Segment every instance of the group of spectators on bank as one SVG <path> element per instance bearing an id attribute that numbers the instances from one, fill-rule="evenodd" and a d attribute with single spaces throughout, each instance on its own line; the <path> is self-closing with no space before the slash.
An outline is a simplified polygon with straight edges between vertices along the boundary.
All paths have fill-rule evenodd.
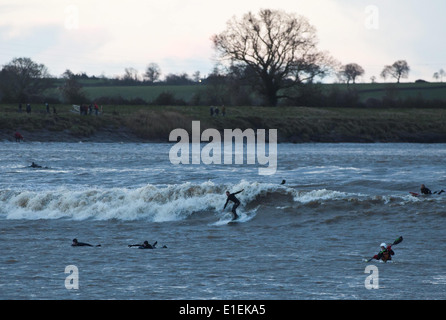
<path id="1" fill-rule="evenodd" d="M 84 104 L 80 105 L 79 108 L 80 115 L 89 115 L 93 114 L 93 109 L 95 114 L 96 115 L 100 115 L 98 114 L 102 111 L 96 103 L 95 103 L 88 105 Z M 21 102 L 18 107 L 18 112 L 21 113 L 25 111 L 26 113 L 30 114 L 32 110 L 30 104 L 28 103 L 24 109 Z M 51 111 L 50 107 L 48 103 L 45 103 L 46 113 L 50 115 Z M 52 110 L 52 114 L 57 114 L 56 109 L 53 105 Z"/>
<path id="2" fill-rule="evenodd" d="M 220 109 L 217 107 L 215 107 L 211 106 L 210 109 L 210 115 L 211 117 L 215 115 L 215 116 L 219 116 L 220 112 Z M 226 110 L 225 106 L 223 106 L 221 112 L 222 110 L 222 116 L 225 116 L 226 114 Z"/>
<path id="3" fill-rule="evenodd" d="M 93 109 L 95 113 L 95 115 L 98 115 L 101 111 L 102 113 L 102 105 L 100 109 L 97 104 L 95 103 L 88 105 L 84 104 L 80 105 L 79 108 L 80 115 L 89 115 L 93 114 Z M 31 105 L 30 103 L 27 103 L 25 108 L 24 109 L 22 103 L 19 103 L 18 110 L 19 113 L 25 112 L 29 114 L 30 114 L 32 110 Z M 17 130 L 14 134 L 14 138 L 16 142 L 20 142 L 24 141 L 24 138 L 22 134 L 18 131 Z M 47 114 L 51 114 L 51 111 L 49 103 L 45 103 L 45 109 Z M 56 109 L 53 105 L 52 109 L 52 113 L 56 115 L 57 114 Z M 42 111 L 38 112 L 41 113 Z"/>
<path id="4" fill-rule="evenodd" d="M 26 108 L 25 110 L 27 114 L 31 113 L 31 106 L 28 102 L 28 104 L 26 104 Z M 49 104 L 47 103 L 45 103 L 46 111 L 46 113 L 50 114 L 51 113 Z M 23 111 L 22 103 L 20 103 L 18 107 L 18 112 L 20 113 L 24 112 Z M 56 109 L 53 105 L 52 112 L 53 114 L 57 114 Z"/>
<path id="5" fill-rule="evenodd" d="M 93 108 L 96 116 L 99 114 L 99 108 L 97 104 L 96 103 L 88 105 L 84 104 L 80 105 L 79 110 L 81 115 L 91 115 L 93 112 Z"/>

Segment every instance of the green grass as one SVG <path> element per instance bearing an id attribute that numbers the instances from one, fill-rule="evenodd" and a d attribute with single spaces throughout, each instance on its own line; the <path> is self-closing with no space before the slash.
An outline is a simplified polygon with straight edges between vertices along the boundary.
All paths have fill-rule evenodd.
<path id="1" fill-rule="evenodd" d="M 321 84 L 322 92 L 328 94 L 335 89 L 342 91 L 354 90 L 359 94 L 360 101 L 364 102 L 370 98 L 381 99 L 386 96 L 390 96 L 394 99 L 421 98 L 428 100 L 439 99 L 446 100 L 446 83 L 367 83 L 365 84 L 327 84 Z M 104 86 L 102 79 L 94 80 L 90 79 L 88 80 L 83 80 L 85 85 L 83 88 L 88 98 L 92 100 L 102 97 L 121 97 L 125 99 L 130 99 L 141 98 L 147 102 L 151 102 L 157 98 L 161 93 L 166 92 L 172 93 L 176 99 L 181 99 L 189 103 L 194 95 L 205 91 L 207 86 L 203 84 L 197 85 L 157 85 L 151 86 L 147 85 L 129 86 Z M 55 88 L 48 90 L 48 96 L 60 97 L 60 93 Z"/>
<path id="2" fill-rule="evenodd" d="M 188 86 L 127 86 L 85 87 L 83 88 L 88 98 L 92 100 L 101 97 L 116 97 L 120 96 L 126 99 L 142 98 L 144 101 L 150 102 L 157 98 L 162 93 L 166 92 L 174 94 L 175 98 L 190 101 L 194 95 L 202 90 L 202 86 L 193 85 Z"/>
<path id="3" fill-rule="evenodd" d="M 328 85 L 326 90 L 336 86 L 342 90 L 356 90 L 358 93 L 361 101 L 364 102 L 370 98 L 381 99 L 386 96 L 390 96 L 395 99 L 400 99 L 404 100 L 408 98 L 422 98 L 428 100 L 438 99 L 442 100 L 446 100 L 446 83 L 402 83 L 398 84 L 394 83 L 375 83 L 373 84 L 350 84 L 350 86 L 337 84 Z"/>

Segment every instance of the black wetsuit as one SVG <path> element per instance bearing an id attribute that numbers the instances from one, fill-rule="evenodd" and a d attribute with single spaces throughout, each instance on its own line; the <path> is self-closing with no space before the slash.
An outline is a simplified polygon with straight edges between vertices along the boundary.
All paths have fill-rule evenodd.
<path id="1" fill-rule="evenodd" d="M 129 245 L 129 247 L 133 247 L 136 246 L 140 249 L 155 249 L 155 247 L 157 243 L 157 241 L 152 245 L 147 242 L 149 241 L 144 241 L 144 243 L 143 244 L 139 244 Z"/>
<path id="2" fill-rule="evenodd" d="M 152 245 L 148 244 L 144 244 L 140 246 L 137 247 L 140 249 L 154 249 L 154 247 Z"/>
<path id="3" fill-rule="evenodd" d="M 427 194 L 425 195 L 429 194 L 432 194 L 431 190 L 425 187 L 423 188 L 421 188 L 420 191 L 422 194 Z"/>
<path id="4" fill-rule="evenodd" d="M 93 245 L 86 243 L 78 242 L 74 242 L 73 241 L 72 246 L 88 246 L 93 247 Z"/>
<path id="5" fill-rule="evenodd" d="M 441 193 L 445 192 L 444 190 L 436 191 L 433 193 L 432 194 L 431 190 L 426 187 L 420 189 L 421 193 L 427 195 L 436 194 L 440 195 Z"/>
<path id="6" fill-rule="evenodd" d="M 232 193 L 227 196 L 227 200 L 224 206 L 224 210 L 225 209 L 229 201 L 235 202 L 234 203 L 234 204 L 231 211 L 232 211 L 233 215 L 233 220 L 237 219 L 238 217 L 237 213 L 236 212 L 237 207 L 240 205 L 240 201 L 234 196 L 244 190 L 242 190 L 234 193 Z"/>

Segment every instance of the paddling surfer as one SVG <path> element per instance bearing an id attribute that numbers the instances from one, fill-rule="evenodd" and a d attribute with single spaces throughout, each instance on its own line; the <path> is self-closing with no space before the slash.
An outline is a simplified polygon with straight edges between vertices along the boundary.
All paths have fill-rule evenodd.
<path id="1" fill-rule="evenodd" d="M 420 190 L 421 194 L 428 195 L 432 194 L 436 194 L 440 195 L 441 193 L 446 192 L 443 189 L 439 191 L 436 191 L 432 193 L 432 191 L 423 184 L 422 183 Z"/>
<path id="2" fill-rule="evenodd" d="M 223 209 L 224 210 L 229 202 L 230 201 L 232 201 L 234 204 L 231 211 L 233 216 L 233 219 L 231 220 L 235 220 L 239 217 L 236 212 L 237 207 L 240 205 L 240 201 L 234 196 L 239 193 L 240 193 L 245 189 L 243 189 L 239 191 L 234 193 L 230 193 L 229 191 L 226 191 L 227 199 Z"/>
<path id="3" fill-rule="evenodd" d="M 32 163 L 30 166 L 32 168 L 41 168 L 43 167 L 33 162 Z"/>
<path id="4" fill-rule="evenodd" d="M 151 245 L 147 240 L 142 243 L 144 244 L 138 244 L 128 245 L 128 247 L 132 247 L 136 246 L 140 249 L 155 249 L 155 247 L 157 243 L 157 241 Z"/>
<path id="5" fill-rule="evenodd" d="M 83 246 L 96 247 L 92 245 L 88 243 L 77 242 L 79 241 L 75 238 L 76 239 L 73 239 L 71 247 L 72 246 Z M 102 246 L 100 244 L 98 245 L 95 246 L 98 247 Z"/>

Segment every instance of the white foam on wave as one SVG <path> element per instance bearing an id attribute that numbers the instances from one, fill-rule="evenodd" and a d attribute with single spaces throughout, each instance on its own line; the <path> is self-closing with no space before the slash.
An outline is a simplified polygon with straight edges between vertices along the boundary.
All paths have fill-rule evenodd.
<path id="1" fill-rule="evenodd" d="M 294 201 L 302 203 L 308 203 L 316 201 L 333 200 L 342 199 L 346 199 L 352 195 L 347 193 L 336 191 L 324 189 L 318 189 L 320 190 L 302 191 L 296 191 L 294 198 Z"/>
<path id="2" fill-rule="evenodd" d="M 0 218 L 13 219 L 60 219 L 83 220 L 89 219 L 102 220 L 116 219 L 121 220 L 145 220 L 155 222 L 178 221 L 188 219 L 195 213 L 204 213 L 217 220 L 217 224 L 226 224 L 231 218 L 230 211 L 233 203 L 229 203 L 224 213 L 222 212 L 226 199 L 225 191 L 236 192 L 242 190 L 237 196 L 241 202 L 238 212 L 242 212 L 242 219 L 252 219 L 257 213 L 257 208 L 272 205 L 278 210 L 293 207 L 293 203 L 305 205 L 315 203 L 328 203 L 332 201 L 341 201 L 352 203 L 368 202 L 396 205 L 412 204 L 422 200 L 408 195 L 367 195 L 359 193 L 349 193 L 327 189 L 305 190 L 299 190 L 294 187 L 276 184 L 242 181 L 234 185 L 219 184 L 209 181 L 198 184 L 189 182 L 163 186 L 149 184 L 139 188 L 89 188 L 82 190 L 71 190 L 65 187 L 49 190 L 0 190 Z"/>
<path id="3" fill-rule="evenodd" d="M 251 221 L 256 215 L 258 207 L 253 210 L 252 210 L 245 212 L 246 211 L 237 210 L 237 215 L 238 213 L 239 217 L 236 222 L 237 223 L 241 223 Z M 221 214 L 219 220 L 215 222 L 210 224 L 210 225 L 215 226 L 219 226 L 226 225 L 229 223 L 233 222 L 232 218 L 232 214 L 229 212 L 230 213 L 226 213 L 228 212 Z"/>
<path id="4" fill-rule="evenodd" d="M 39 191 L 20 191 L 4 190 L 0 191 L 0 214 L 8 219 L 58 219 L 63 218 L 77 220 L 93 219 L 102 220 L 116 219 L 125 220 L 132 220 L 145 219 L 155 222 L 174 221 L 187 219 L 194 213 L 204 211 L 216 213 L 221 213 L 226 199 L 225 191 L 235 192 L 244 189 L 237 197 L 242 201 L 243 206 L 270 192 L 274 192 L 281 188 L 276 185 L 261 183 L 252 183 L 242 180 L 239 184 L 231 186 L 225 185 L 217 185 L 210 181 L 199 184 L 187 183 L 164 186 L 147 185 L 143 187 L 134 189 L 121 188 L 105 189 L 70 190 L 66 188 L 60 188 L 55 190 Z"/>

